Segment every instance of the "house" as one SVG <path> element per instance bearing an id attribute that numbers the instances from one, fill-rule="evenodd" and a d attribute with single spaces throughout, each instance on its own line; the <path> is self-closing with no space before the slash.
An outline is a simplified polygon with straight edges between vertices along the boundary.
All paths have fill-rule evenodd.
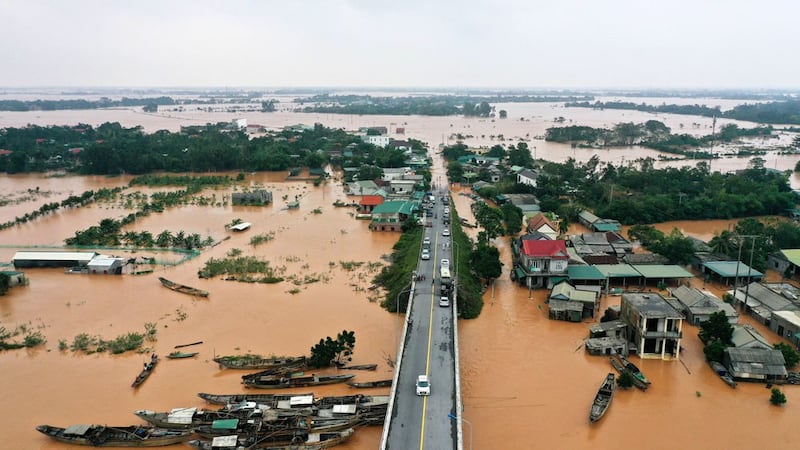
<path id="1" fill-rule="evenodd" d="M 592 232 L 571 236 L 569 240 L 572 247 L 576 249 L 577 253 L 586 259 L 589 264 L 615 263 L 619 261 L 628 254 L 633 252 L 633 245 L 619 234 L 615 232 Z M 599 257 L 614 256 L 613 262 L 607 261 L 591 261 L 585 258 L 590 257 Z"/>
<path id="2" fill-rule="evenodd" d="M 800 273 L 800 249 L 784 249 L 767 256 L 767 267 L 787 276 L 794 276 Z"/>
<path id="3" fill-rule="evenodd" d="M 731 343 L 733 347 L 745 349 L 759 349 L 772 350 L 773 346 L 753 327 L 750 325 L 738 325 L 733 325 L 733 332 L 731 338 Z"/>
<path id="4" fill-rule="evenodd" d="M 599 292 L 594 290 L 578 289 L 572 286 L 568 281 L 564 280 L 559 282 L 553 286 L 549 298 L 551 300 L 559 300 L 578 303 L 582 305 L 581 316 L 578 321 L 583 317 L 592 318 L 595 316 L 595 311 L 599 309 Z"/>
<path id="5" fill-rule="evenodd" d="M 367 135 L 363 136 L 362 140 L 367 143 L 374 145 L 378 147 L 384 148 L 390 144 L 391 140 L 390 136 L 381 136 Z"/>
<path id="6" fill-rule="evenodd" d="M 231 121 L 231 124 L 232 128 L 239 130 L 246 130 L 247 128 L 247 119 L 243 118 L 236 118 Z"/>
<path id="7" fill-rule="evenodd" d="M 683 311 L 689 323 L 694 325 L 698 325 L 702 322 L 709 320 L 711 314 L 721 311 L 725 313 L 729 323 L 734 324 L 738 322 L 738 314 L 732 306 L 722 301 L 709 292 L 681 285 L 675 288 L 667 289 L 670 293 L 681 305 Z"/>
<path id="8" fill-rule="evenodd" d="M 612 354 L 628 355 L 627 332 L 627 325 L 620 320 L 612 320 L 605 322 L 601 322 L 590 327 L 590 331 L 589 338 L 585 340 L 584 344 L 587 351 L 592 355 L 604 355 L 608 356 Z"/>
<path id="9" fill-rule="evenodd" d="M 13 264 L 15 268 L 50 267 L 66 267 L 85 266 L 98 254 L 94 252 L 47 252 L 25 251 L 17 251 L 13 258 Z"/>
<path id="10" fill-rule="evenodd" d="M 784 383 L 788 374 L 785 365 L 785 360 L 780 350 L 771 350 L 744 348 L 729 347 L 724 350 L 723 362 L 734 379 L 750 381 L 760 381 L 772 383 Z"/>
<path id="11" fill-rule="evenodd" d="M 418 183 L 416 180 L 398 179 L 393 179 L 389 182 L 390 190 L 390 194 L 410 195 L 414 190 Z"/>
<path id="12" fill-rule="evenodd" d="M 538 213 L 529 219 L 528 222 L 527 229 L 529 233 L 541 233 L 554 240 L 558 237 L 558 227 L 553 223 L 542 213 Z"/>
<path id="13" fill-rule="evenodd" d="M 788 284 L 769 284 L 757 282 L 753 282 L 745 286 L 729 292 L 734 298 L 734 304 L 738 306 L 743 306 L 745 311 L 755 318 L 764 325 L 770 326 L 771 319 L 773 311 L 796 311 L 800 310 L 800 306 L 798 300 L 798 289 Z"/>
<path id="14" fill-rule="evenodd" d="M 384 202 L 384 198 L 379 195 L 366 195 L 361 198 L 359 205 L 359 214 L 371 214 L 374 208 Z"/>
<path id="15" fill-rule="evenodd" d="M 579 302 L 566 300 L 550 299 L 548 304 L 549 308 L 549 318 L 552 320 L 559 320 L 573 322 L 580 322 L 582 318 L 583 305 Z"/>
<path id="16" fill-rule="evenodd" d="M 415 211 L 419 209 L 418 202 L 403 200 L 394 200 L 385 202 L 374 207 L 372 211 L 372 219 L 369 227 L 371 231 L 402 231 L 402 226 L 404 222 L 412 217 Z"/>
<path id="17" fill-rule="evenodd" d="M 122 273 L 122 268 L 125 260 L 122 258 L 103 255 L 98 255 L 90 260 L 87 265 L 88 273 L 93 274 L 114 274 L 118 275 Z"/>
<path id="18" fill-rule="evenodd" d="M 231 197 L 232 205 L 266 205 L 272 202 L 272 193 L 269 191 L 259 189 L 247 192 L 234 192 Z"/>
<path id="19" fill-rule="evenodd" d="M 529 288 L 551 286 L 551 277 L 565 277 L 567 273 L 567 267 L 569 260 L 569 255 L 564 241 L 558 240 L 522 240 L 519 258 L 516 269 L 511 273 L 519 283 L 525 283 Z"/>
<path id="20" fill-rule="evenodd" d="M 236 232 L 240 232 L 248 230 L 253 225 L 249 222 L 241 222 L 236 224 L 229 227 L 229 230 Z"/>
<path id="21" fill-rule="evenodd" d="M 610 231 L 617 232 L 621 230 L 621 225 L 618 221 L 611 219 L 602 219 L 587 210 L 583 210 L 578 215 L 579 224 L 580 223 L 595 232 L 608 232 Z"/>
<path id="22" fill-rule="evenodd" d="M 640 357 L 646 359 L 678 360 L 680 353 L 680 344 L 682 336 L 683 315 L 657 293 L 624 293 L 621 300 L 620 311 L 620 316 L 629 328 L 631 336 L 629 336 Z"/>
<path id="23" fill-rule="evenodd" d="M 800 350 L 800 311 L 774 311 L 771 318 L 770 327 L 775 333 L 793 343 Z"/>
<path id="24" fill-rule="evenodd" d="M 396 179 L 402 179 L 405 175 L 413 173 L 409 167 L 400 167 L 398 168 L 382 168 L 382 175 L 381 179 L 385 181 L 390 181 Z"/>
<path id="25" fill-rule="evenodd" d="M 754 279 L 759 280 L 763 278 L 764 274 L 751 268 L 746 264 L 739 261 L 727 261 L 709 260 L 702 263 L 701 270 L 704 275 L 719 280 L 727 285 L 732 283 L 735 284 L 744 281 L 745 283 Z"/>
<path id="26" fill-rule="evenodd" d="M 380 188 L 373 180 L 369 180 L 358 181 L 354 181 L 347 184 L 347 190 L 350 195 L 375 195 Z"/>
<path id="27" fill-rule="evenodd" d="M 529 169 L 524 169 L 516 173 L 516 182 L 520 184 L 524 184 L 529 186 L 536 187 L 539 173 L 533 170 Z"/>
<path id="28" fill-rule="evenodd" d="M 523 213 L 523 215 L 534 215 L 542 211 L 538 199 L 532 194 L 505 194 L 505 195 L 509 202 L 520 209 Z"/>

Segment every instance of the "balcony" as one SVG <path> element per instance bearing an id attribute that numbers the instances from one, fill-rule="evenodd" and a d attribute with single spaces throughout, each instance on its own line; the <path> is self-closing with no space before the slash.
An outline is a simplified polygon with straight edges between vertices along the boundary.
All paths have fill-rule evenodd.
<path id="1" fill-rule="evenodd" d="M 645 330 L 642 334 L 644 338 L 650 339 L 657 338 L 661 338 L 682 339 L 682 332 L 678 331 L 649 331 Z"/>

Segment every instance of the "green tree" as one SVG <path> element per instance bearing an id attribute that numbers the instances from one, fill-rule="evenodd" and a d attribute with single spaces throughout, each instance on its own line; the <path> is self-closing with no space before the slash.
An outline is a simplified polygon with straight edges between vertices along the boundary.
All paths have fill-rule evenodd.
<path id="1" fill-rule="evenodd" d="M 339 365 L 351 360 L 351 356 L 356 342 L 354 331 L 344 330 L 337 335 L 335 340 L 329 336 L 324 339 L 320 339 L 319 343 L 311 348 L 311 356 L 309 360 L 309 365 L 316 368 L 327 367 L 334 365 Z"/>
<path id="2" fill-rule="evenodd" d="M 627 389 L 633 386 L 634 382 L 634 377 L 629 371 L 625 370 L 620 375 L 617 379 L 617 383 L 620 388 Z"/>
<path id="3" fill-rule="evenodd" d="M 478 202 L 474 204 L 474 214 L 477 222 L 484 230 L 484 236 L 486 241 L 493 239 L 503 234 L 503 227 L 502 223 L 503 215 L 499 209 L 493 208 L 488 205 L 484 202 Z M 481 240 L 479 236 L 479 241 Z"/>
<path id="4" fill-rule="evenodd" d="M 520 142 L 516 146 L 510 145 L 508 152 L 508 161 L 509 165 L 514 165 L 531 168 L 533 167 L 533 159 L 529 149 L 526 143 Z"/>
<path id="5" fill-rule="evenodd" d="M 495 247 L 479 241 L 471 256 L 470 266 L 477 276 L 487 281 L 498 278 L 502 273 L 502 263 L 500 260 L 499 250 Z"/>
<path id="6" fill-rule="evenodd" d="M 694 253 L 694 246 L 692 240 L 683 236 L 679 230 L 676 228 L 660 241 L 655 242 L 651 246 L 652 251 L 668 258 L 670 262 L 674 263 L 687 264 L 691 261 L 691 258 Z"/>
<path id="7" fill-rule="evenodd" d="M 770 403 L 776 406 L 781 406 L 787 402 L 785 395 L 777 388 L 773 388 L 771 391 Z"/>
<path id="8" fill-rule="evenodd" d="M 713 342 L 718 342 L 725 346 L 730 346 L 733 332 L 733 327 L 729 322 L 727 317 L 723 311 L 719 311 L 709 316 L 709 320 L 701 322 L 700 325 L 701 330 L 699 333 L 699 337 L 705 344 L 709 344 Z"/>
<path id="9" fill-rule="evenodd" d="M 704 347 L 703 351 L 705 356 L 708 361 L 712 361 L 722 363 L 724 355 L 725 345 L 719 341 L 714 341 Z"/>
<path id="10" fill-rule="evenodd" d="M 500 110 L 499 113 L 499 118 L 502 119 L 506 119 L 507 117 L 507 111 L 505 110 Z"/>
<path id="11" fill-rule="evenodd" d="M 784 343 L 774 343 L 774 348 L 781 351 L 785 360 L 787 370 L 796 366 L 799 361 L 800 363 L 800 354 L 792 347 Z"/>
<path id="12" fill-rule="evenodd" d="M 523 223 L 523 214 L 520 208 L 509 202 L 507 202 L 500 207 L 501 211 L 503 215 L 503 219 L 506 225 L 506 235 L 516 235 L 522 229 Z"/>
<path id="13" fill-rule="evenodd" d="M 630 227 L 628 233 L 628 237 L 632 240 L 638 240 L 643 246 L 647 247 L 654 243 L 662 241 L 665 236 L 663 232 L 650 225 L 641 225 L 637 224 Z"/>

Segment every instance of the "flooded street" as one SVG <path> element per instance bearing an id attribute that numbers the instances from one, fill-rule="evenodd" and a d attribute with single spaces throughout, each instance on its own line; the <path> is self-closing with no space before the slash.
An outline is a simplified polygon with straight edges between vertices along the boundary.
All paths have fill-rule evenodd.
<path id="1" fill-rule="evenodd" d="M 402 319 L 383 310 L 368 287 L 399 234 L 368 232 L 368 222 L 354 219 L 353 209 L 332 207 L 334 200 L 348 201 L 340 184 L 332 180 L 317 188 L 310 183 L 284 181 L 285 173 L 247 174 L 247 181 L 273 191 L 275 203 L 266 207 L 199 206 L 188 204 L 145 217 L 124 230 L 180 231 L 229 240 L 176 267 L 158 266 L 153 274 L 137 276 L 66 275 L 61 269 L 25 269 L 31 285 L 13 288 L 0 301 L 0 325 L 10 330 L 21 325 L 40 329 L 49 342 L 37 349 L 0 352 L 4 383 L 0 387 L 0 401 L 7 408 L 0 426 L 3 437 L 0 449 L 65 448 L 33 430 L 39 423 L 63 426 L 75 423 L 135 424 L 134 410 L 205 406 L 196 392 L 229 393 L 244 392 L 239 371 L 219 369 L 212 356 L 251 352 L 266 355 L 301 355 L 320 339 L 346 329 L 356 331 L 354 364 L 379 363 L 377 372 L 356 372 L 356 382 L 392 378 L 386 357 L 394 355 Z M 684 327 L 682 363 L 634 359 L 654 385 L 647 391 L 618 391 L 606 418 L 591 427 L 588 423 L 589 406 L 605 374 L 613 370 L 606 358 L 589 356 L 581 347 L 591 322 L 577 324 L 547 320 L 546 291 L 529 291 L 509 281 L 510 251 L 506 240 L 495 240 L 505 264 L 502 276 L 487 290 L 479 319 L 459 322 L 464 413 L 465 448 L 485 449 L 574 448 L 793 448 L 793 427 L 800 416 L 800 387 L 785 386 L 788 403 L 782 408 L 772 407 L 764 385 L 742 383 L 732 391 L 706 365 L 696 327 Z M 493 145 L 501 133 L 506 139 L 529 136 L 537 158 L 562 161 L 571 156 L 584 161 L 596 153 L 605 161 L 630 160 L 657 153 L 639 148 L 602 151 L 578 149 L 537 139 L 555 116 L 604 122 L 647 120 L 647 113 L 626 112 L 620 118 L 589 110 L 555 108 L 548 104 L 508 105 L 509 119 L 502 123 L 481 119 L 276 113 L 246 113 L 247 121 L 275 128 L 291 124 L 319 122 L 332 127 L 386 126 L 405 127 L 407 136 L 435 144 L 452 142 L 451 133 L 471 133 L 470 145 Z M 65 238 L 108 217 L 119 218 L 131 212 L 122 202 L 100 203 L 56 213 L 0 232 L 0 262 L 9 262 L 20 246 L 61 246 Z M 1 222 L 87 190 L 127 185 L 130 177 L 44 177 L 37 175 L 0 176 L 0 195 L 19 200 L 0 207 Z M 138 391 L 130 387 L 148 354 L 84 354 L 58 351 L 59 340 L 70 341 L 81 332 L 109 339 L 130 332 L 143 332 L 145 322 L 157 323 L 157 341 L 145 344 L 163 357 L 177 345 L 203 340 L 196 360 L 163 360 Z M 0 113 L 0 125 L 121 122 L 124 126 L 143 125 L 148 132 L 213 121 L 228 121 L 240 115 L 223 113 L 170 113 L 171 117 L 123 110 Z M 234 248 L 266 259 L 293 280 L 271 285 L 197 279 L 197 272 L 210 257 L 220 258 Z M 719 221 L 659 223 L 664 232 L 676 228 L 706 241 L 735 221 Z M 379 446 L 381 427 L 360 428 L 342 449 L 373 450 Z M 209 299 L 197 299 L 162 288 L 156 277 L 161 276 L 211 292 Z M 793 169 L 797 156 L 766 155 L 767 168 Z M 458 214 L 475 223 L 469 212 L 470 200 L 457 189 L 453 197 Z M 744 168 L 747 160 L 728 158 L 711 162 L 713 170 Z M 353 394 L 344 384 L 312 389 L 317 396 Z M 236 217 L 253 224 L 250 230 L 235 235 L 223 228 Z M 252 236 L 273 232 L 274 239 L 255 248 L 249 244 Z M 705 118 L 672 117 L 669 126 L 700 121 L 706 127 Z M 103 251 L 127 257 L 152 256 L 153 252 Z M 229 195 L 233 188 L 205 189 L 201 195 Z M 296 211 L 284 208 L 296 195 L 301 205 Z M 619 302 L 620 297 L 603 297 L 602 307 Z M 358 391 L 367 394 L 386 394 L 386 388 Z M 128 188 L 124 193 L 156 191 L 148 188 Z M 364 263 L 349 271 L 340 262 Z M 769 331 L 755 325 L 771 341 L 778 339 Z M 800 187 L 796 173 L 791 184 Z"/>

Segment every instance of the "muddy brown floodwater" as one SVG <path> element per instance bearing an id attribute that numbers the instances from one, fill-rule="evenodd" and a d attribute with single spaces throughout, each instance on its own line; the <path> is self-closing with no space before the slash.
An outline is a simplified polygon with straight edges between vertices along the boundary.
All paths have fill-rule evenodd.
<path id="1" fill-rule="evenodd" d="M 253 227 L 175 268 L 159 266 L 153 274 L 138 276 L 65 275 L 60 269 L 25 270 L 31 285 L 15 288 L 0 300 L 0 325 L 9 330 L 21 325 L 41 329 L 48 341 L 42 348 L 0 352 L 2 421 L 0 449 L 65 448 L 34 431 L 36 424 L 102 423 L 116 425 L 139 423 L 131 411 L 203 405 L 196 392 L 243 392 L 238 371 L 221 370 L 210 360 L 215 355 L 243 353 L 286 355 L 306 354 L 317 340 L 345 329 L 356 331 L 355 363 L 379 363 L 378 372 L 357 373 L 358 382 L 392 377 L 385 357 L 395 352 L 401 318 L 383 311 L 367 289 L 382 255 L 390 253 L 398 234 L 369 232 L 365 221 L 354 220 L 350 209 L 332 207 L 334 200 L 348 200 L 334 181 L 318 187 L 302 182 L 283 182 L 284 174 L 250 174 L 246 180 L 274 190 L 275 204 L 264 208 L 184 205 L 143 219 L 125 230 L 183 231 L 221 239 L 229 235 L 223 227 L 235 217 L 253 223 Z M 636 361 L 654 385 L 646 392 L 618 392 L 607 416 L 591 427 L 588 423 L 589 407 L 601 380 L 611 369 L 605 358 L 588 356 L 581 347 L 591 322 L 577 324 L 547 320 L 544 290 L 529 292 L 509 281 L 510 258 L 508 244 L 497 239 L 505 263 L 503 276 L 486 292 L 484 309 L 479 319 L 459 322 L 465 419 L 465 448 L 485 449 L 574 448 L 794 448 L 793 427 L 800 416 L 800 387 L 785 386 L 788 403 L 782 409 L 771 406 L 764 385 L 742 383 L 732 391 L 706 366 L 695 326 L 685 326 L 681 362 Z M 490 145 L 500 133 L 511 139 L 529 136 L 537 157 L 560 161 L 571 156 L 584 161 L 597 152 L 604 161 L 627 161 L 657 153 L 639 148 L 602 151 L 574 149 L 536 139 L 556 116 L 597 125 L 624 120 L 640 121 L 649 115 L 625 112 L 608 116 L 596 111 L 559 108 L 550 104 L 508 105 L 510 120 L 494 122 L 478 119 L 375 116 L 365 117 L 291 113 L 245 114 L 249 122 L 275 128 L 289 124 L 318 122 L 351 130 L 364 125 L 405 126 L 407 135 L 430 143 L 449 142 L 451 133 L 471 134 L 470 144 Z M 146 345 L 163 356 L 176 345 L 202 340 L 197 360 L 162 360 L 151 377 L 137 390 L 129 388 L 147 355 L 80 354 L 58 351 L 59 339 L 69 342 L 81 332 L 109 339 L 132 331 L 143 332 L 145 322 L 157 323 L 157 341 Z M 122 201 L 64 211 L 0 232 L 0 261 L 10 261 L 18 246 L 60 246 L 64 239 L 106 217 L 120 218 L 130 212 Z M 86 190 L 125 185 L 129 178 L 10 176 L 0 176 L 0 194 L 17 200 L 0 208 L 0 222 Z M 193 113 L 150 115 L 131 110 L 1 113 L 3 126 L 120 122 L 125 126 L 143 125 L 148 131 L 230 119 L 241 115 Z M 220 258 L 233 248 L 264 257 L 287 274 L 320 281 L 263 285 L 197 279 L 197 271 L 209 257 Z M 664 232 L 676 227 L 705 240 L 730 226 L 731 221 L 658 223 Z M 209 300 L 197 300 L 160 287 L 158 275 L 212 292 Z M 376 449 L 380 440 L 380 427 L 361 428 L 342 449 Z M 697 122 L 695 133 L 707 133 L 708 119 L 665 116 L 670 127 Z M 798 157 L 767 154 L 767 167 L 792 168 Z M 728 158 L 711 162 L 714 171 L 746 167 L 747 160 Z M 453 195 L 459 215 L 472 221 L 468 200 L 457 187 Z M 335 384 L 314 390 L 316 395 L 341 395 L 353 392 Z M 256 248 L 248 244 L 253 235 L 274 232 L 275 239 Z M 123 256 L 152 256 L 152 252 L 105 251 Z M 341 261 L 365 263 L 355 271 L 344 270 Z M 299 210 L 285 210 L 285 203 L 299 196 Z M 202 191 L 205 196 L 230 194 L 229 189 Z M 769 340 L 778 340 L 769 330 L 754 324 Z M 602 298 L 603 307 L 619 302 L 619 297 Z M 709 285 L 709 289 L 722 293 L 724 286 Z M 800 180 L 795 173 L 791 185 L 800 187 Z M 387 388 L 364 392 L 381 395 Z"/>

